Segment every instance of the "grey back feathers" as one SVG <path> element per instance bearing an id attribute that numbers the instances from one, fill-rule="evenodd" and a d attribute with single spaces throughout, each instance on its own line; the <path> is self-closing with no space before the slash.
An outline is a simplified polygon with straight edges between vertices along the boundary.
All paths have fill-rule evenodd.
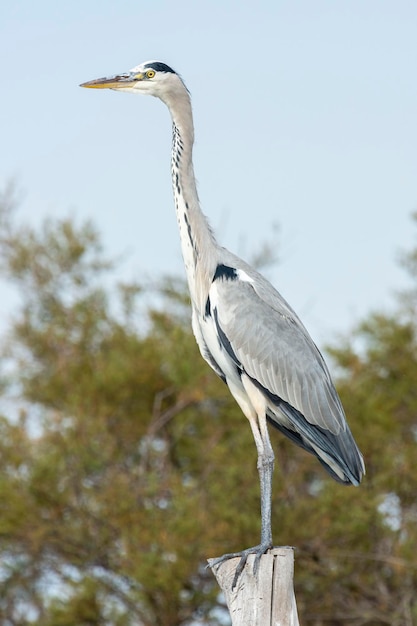
<path id="1" fill-rule="evenodd" d="M 221 272 L 216 279 L 219 300 L 222 304 L 215 313 L 219 336 L 228 338 L 225 348 L 236 363 L 237 375 L 245 372 L 265 396 L 268 421 L 296 443 L 317 456 L 336 480 L 356 484 L 360 482 L 364 470 L 362 457 L 358 450 L 346 421 L 342 405 L 332 382 L 329 371 L 321 354 L 296 314 L 280 294 L 258 273 L 238 258 L 225 251 L 222 257 L 229 269 Z"/>

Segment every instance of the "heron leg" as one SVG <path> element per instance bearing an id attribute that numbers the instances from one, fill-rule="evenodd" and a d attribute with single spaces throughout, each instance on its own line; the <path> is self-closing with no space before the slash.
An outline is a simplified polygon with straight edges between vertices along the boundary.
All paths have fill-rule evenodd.
<path id="1" fill-rule="evenodd" d="M 249 421 L 256 445 L 258 456 L 257 465 L 260 482 L 261 510 L 261 541 L 259 545 L 244 550 L 240 552 L 225 554 L 214 561 L 212 566 L 217 566 L 230 558 L 241 557 L 236 569 L 232 585 L 233 590 L 245 566 L 249 554 L 256 554 L 253 571 L 256 576 L 259 566 L 260 560 L 263 554 L 273 547 L 272 539 L 271 520 L 272 480 L 274 465 L 274 455 L 267 428 L 265 400 L 261 393 L 248 378 L 244 385 L 247 395 L 243 396 L 230 389 Z"/>
<path id="2" fill-rule="evenodd" d="M 242 377 L 242 382 L 251 406 L 251 410 L 246 409 L 244 412 L 249 421 L 257 449 L 258 457 L 257 465 L 260 481 L 261 503 L 261 545 L 268 545 L 272 547 L 271 512 L 272 492 L 272 481 L 274 465 L 274 455 L 269 436 L 266 418 L 266 407 L 264 395 L 253 383 L 247 376 Z"/>
<path id="3" fill-rule="evenodd" d="M 256 556 L 254 564 L 254 571 L 257 572 L 261 556 L 269 549 L 273 546 L 272 538 L 271 519 L 272 493 L 272 481 L 274 465 L 274 455 L 268 433 L 265 413 L 257 416 L 256 422 L 250 418 L 250 422 L 256 445 L 258 454 L 257 466 L 260 480 L 261 514 L 261 541 L 256 552 Z"/>
<path id="4" fill-rule="evenodd" d="M 260 482 L 261 502 L 261 544 L 265 544 L 269 543 L 272 547 L 271 513 L 272 491 L 272 481 L 274 465 L 274 454 L 268 437 L 267 442 L 269 447 L 260 453 L 258 451 L 258 462 L 257 464 Z"/>
<path id="5" fill-rule="evenodd" d="M 213 561 L 212 566 L 217 566 L 226 560 L 240 556 L 240 560 L 236 568 L 232 584 L 232 590 L 236 587 L 239 578 L 246 564 L 249 555 L 255 554 L 255 558 L 253 568 L 254 575 L 257 575 L 261 558 L 267 551 L 273 547 L 272 537 L 271 522 L 272 480 L 274 462 L 274 455 L 270 442 L 265 422 L 265 428 L 262 434 L 261 428 L 256 426 L 260 421 L 256 420 L 256 424 L 251 419 L 250 421 L 258 452 L 258 460 L 257 465 L 260 481 L 261 509 L 261 541 L 259 545 L 248 548 L 240 552 L 226 554 Z"/>

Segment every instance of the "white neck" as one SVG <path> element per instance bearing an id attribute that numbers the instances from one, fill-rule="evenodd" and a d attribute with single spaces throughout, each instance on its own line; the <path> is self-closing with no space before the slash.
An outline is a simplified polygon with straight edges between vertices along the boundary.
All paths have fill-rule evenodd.
<path id="1" fill-rule="evenodd" d="M 184 93 L 176 94 L 175 100 L 167 103 L 171 111 L 173 127 L 171 167 L 173 189 L 176 211 L 180 234 L 182 252 L 193 306 L 197 308 L 200 312 L 204 311 L 208 293 L 217 265 L 217 253 L 218 247 L 207 221 L 200 208 L 192 160 L 192 153 L 194 137 L 193 123 L 190 98 L 184 87 Z"/>

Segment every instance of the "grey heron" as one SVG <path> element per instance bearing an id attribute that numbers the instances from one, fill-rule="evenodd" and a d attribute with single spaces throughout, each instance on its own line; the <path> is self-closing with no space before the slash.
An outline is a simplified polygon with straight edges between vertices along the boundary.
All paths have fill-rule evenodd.
<path id="1" fill-rule="evenodd" d="M 265 278 L 237 256 L 218 244 L 200 207 L 194 173 L 192 156 L 194 133 L 190 95 L 181 77 L 170 67 L 160 61 L 148 61 L 124 73 L 83 83 L 82 87 L 148 94 L 159 98 L 168 106 L 172 119 L 172 144 L 171 167 L 173 190 L 182 250 L 192 305 L 192 328 L 202 356 L 228 387 L 250 424 L 257 449 L 261 499 L 261 540 L 258 546 L 221 557 L 218 561 L 234 556 L 242 557 L 235 575 L 234 585 L 250 553 L 255 554 L 255 572 L 262 554 L 272 547 L 271 514 L 272 480 L 274 456 L 268 433 L 267 422 L 279 430 L 296 444 L 314 455 L 334 479 L 345 484 L 359 485 L 365 470 L 363 458 L 355 442 L 345 418 L 344 412 L 324 359 L 299 318 L 282 296 Z"/>

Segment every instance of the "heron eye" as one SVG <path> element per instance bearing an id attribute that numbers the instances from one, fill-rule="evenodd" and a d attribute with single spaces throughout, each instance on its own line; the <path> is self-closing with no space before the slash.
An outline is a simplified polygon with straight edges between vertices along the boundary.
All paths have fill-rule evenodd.
<path id="1" fill-rule="evenodd" d="M 155 75 L 155 71 L 151 69 L 147 70 L 146 74 L 147 78 L 152 79 Z"/>

